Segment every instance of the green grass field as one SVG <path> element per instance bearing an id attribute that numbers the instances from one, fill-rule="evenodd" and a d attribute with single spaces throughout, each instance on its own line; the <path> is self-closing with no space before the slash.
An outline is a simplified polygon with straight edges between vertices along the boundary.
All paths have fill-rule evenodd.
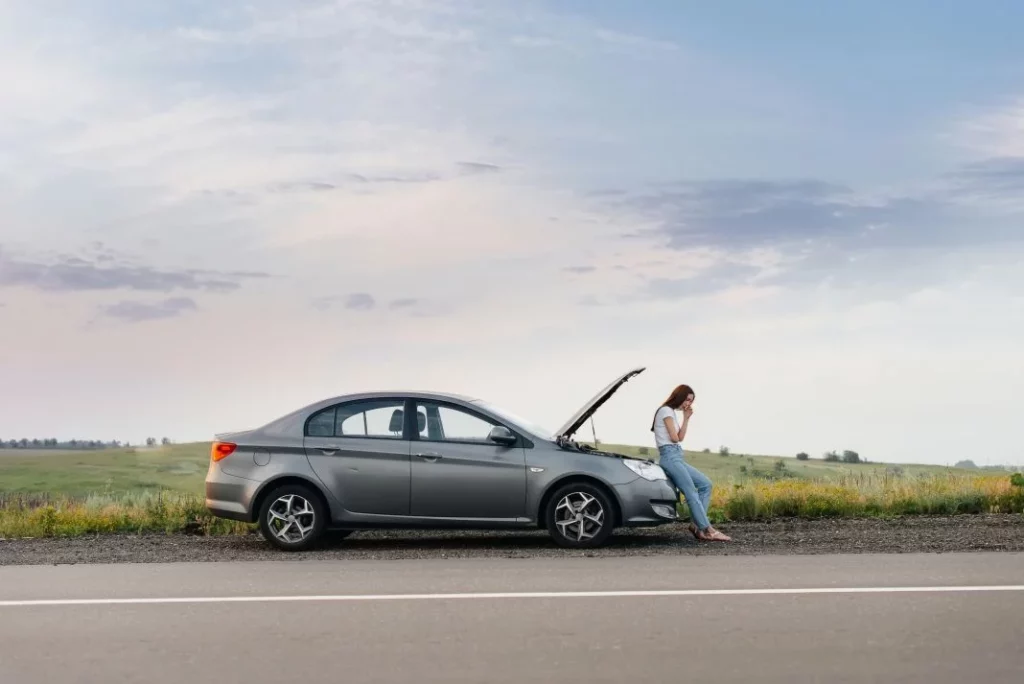
<path id="1" fill-rule="evenodd" d="M 12 494 L 49 494 L 57 496 L 83 497 L 94 494 L 115 494 L 165 490 L 201 495 L 209 461 L 209 443 L 192 443 L 178 445 L 92 451 L 45 451 L 0 449 L 0 492 Z M 780 457 L 736 455 L 721 456 L 716 453 L 687 451 L 687 461 L 706 474 L 716 483 L 729 484 L 768 478 L 792 478 L 822 481 L 838 480 L 853 475 L 871 476 L 891 473 L 897 468 L 909 477 L 925 474 L 954 473 L 969 475 L 978 472 L 930 465 L 850 464 L 828 462 L 818 459 L 799 461 L 794 458 L 784 458 L 785 470 L 780 472 L 775 469 Z M 601 449 L 652 459 L 657 455 L 653 448 L 644 456 L 640 447 L 602 444 Z"/>
<path id="2" fill-rule="evenodd" d="M 209 443 L 194 443 L 161 447 L 116 449 L 92 451 L 0 450 L 0 493 L 19 494 L 50 494 L 56 496 L 84 497 L 93 494 L 117 494 L 165 490 L 199 495 L 203 493 L 205 478 L 209 462 Z"/>

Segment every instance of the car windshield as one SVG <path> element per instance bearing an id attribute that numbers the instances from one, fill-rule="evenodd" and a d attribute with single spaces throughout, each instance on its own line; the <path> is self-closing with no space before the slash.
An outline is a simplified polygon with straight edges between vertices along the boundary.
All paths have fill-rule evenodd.
<path id="1" fill-rule="evenodd" d="M 554 441 L 555 437 L 550 430 L 533 422 L 501 408 L 481 400 L 474 400 L 474 403 L 503 420 L 523 428 L 537 436 L 550 441 Z"/>

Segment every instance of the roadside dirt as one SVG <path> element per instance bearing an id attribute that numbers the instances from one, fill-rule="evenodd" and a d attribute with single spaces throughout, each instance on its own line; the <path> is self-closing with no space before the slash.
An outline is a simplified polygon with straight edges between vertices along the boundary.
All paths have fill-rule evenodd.
<path id="1" fill-rule="evenodd" d="M 758 555 L 869 553 L 924 553 L 1000 551 L 1024 552 L 1024 515 L 965 515 L 950 517 L 912 517 L 889 520 L 783 520 L 761 523 L 735 523 L 720 527 L 735 540 L 730 543 L 696 542 L 683 526 L 676 525 L 647 530 L 621 530 L 606 548 L 587 551 L 569 551 L 556 547 L 543 532 L 467 532 L 363 531 L 342 540 L 328 540 L 316 551 L 294 554 L 275 551 L 257 535 L 242 537 L 208 537 L 181 535 L 103 535 L 77 538 L 0 540 L 0 565 L 308 560 L 397 559 L 422 559 L 484 557 L 528 558 L 549 556 Z"/>

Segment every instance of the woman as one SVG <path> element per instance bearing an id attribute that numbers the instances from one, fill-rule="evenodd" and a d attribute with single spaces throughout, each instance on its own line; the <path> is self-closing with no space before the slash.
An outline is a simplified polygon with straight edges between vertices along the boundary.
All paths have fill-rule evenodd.
<path id="1" fill-rule="evenodd" d="M 660 464 L 674 484 L 683 494 L 691 513 L 692 521 L 688 528 L 698 540 L 717 541 L 731 541 L 731 538 L 713 528 L 706 515 L 711 498 L 712 483 L 705 475 L 684 461 L 681 443 L 684 438 L 693 412 L 694 392 L 688 385 L 683 384 L 676 387 L 656 413 L 652 427 L 660 457 Z M 676 420 L 676 411 L 682 410 L 683 420 L 681 427 Z"/>

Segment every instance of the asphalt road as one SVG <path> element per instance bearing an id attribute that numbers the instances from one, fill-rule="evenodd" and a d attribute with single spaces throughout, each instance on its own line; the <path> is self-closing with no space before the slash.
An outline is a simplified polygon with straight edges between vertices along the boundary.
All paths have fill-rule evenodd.
<path id="1" fill-rule="evenodd" d="M 931 555 L 753 556 L 392 560 L 31 566 L 0 567 L 0 681 L 5 684 L 239 682 L 588 682 L 930 682 L 1018 682 L 1024 666 L 1024 553 L 974 553 Z"/>

